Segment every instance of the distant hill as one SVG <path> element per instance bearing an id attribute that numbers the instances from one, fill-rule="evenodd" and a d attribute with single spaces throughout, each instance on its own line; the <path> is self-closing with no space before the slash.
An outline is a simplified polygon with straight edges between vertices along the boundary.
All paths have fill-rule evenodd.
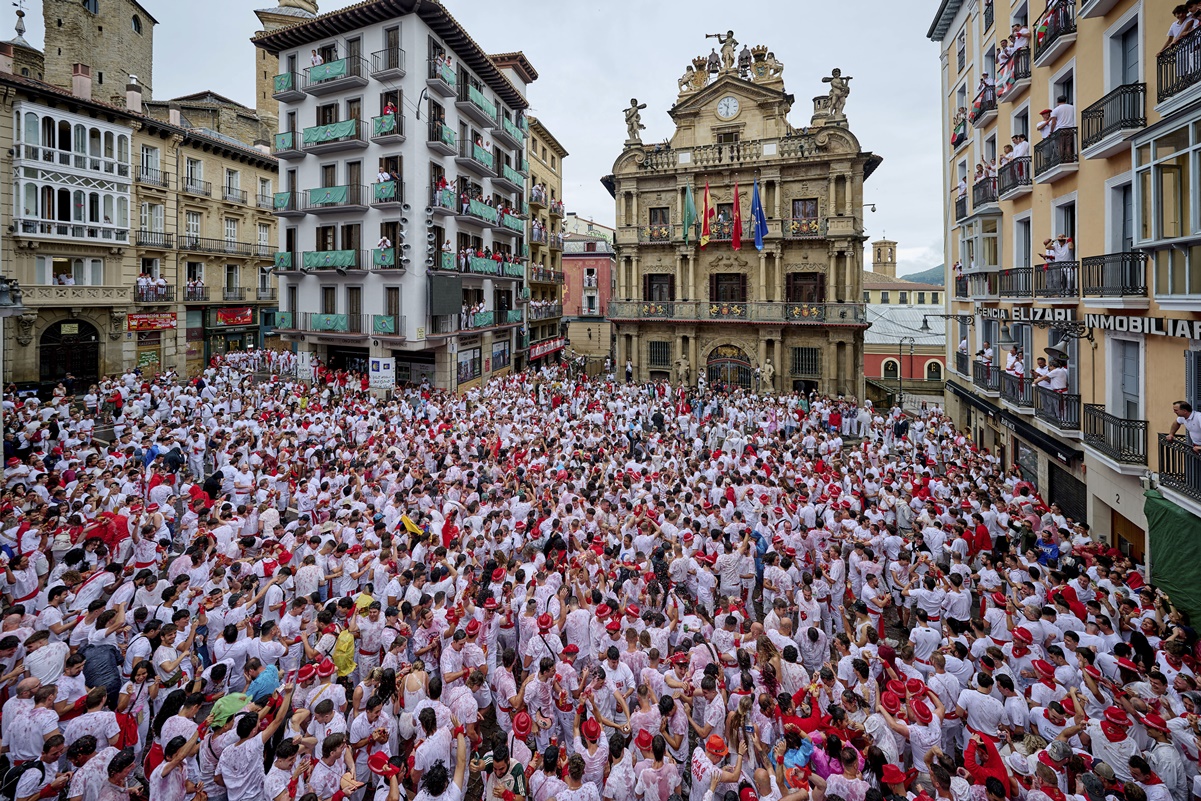
<path id="1" fill-rule="evenodd" d="M 944 284 L 945 278 L 943 264 L 924 271 L 900 276 L 905 279 L 911 281 L 941 286 Z"/>

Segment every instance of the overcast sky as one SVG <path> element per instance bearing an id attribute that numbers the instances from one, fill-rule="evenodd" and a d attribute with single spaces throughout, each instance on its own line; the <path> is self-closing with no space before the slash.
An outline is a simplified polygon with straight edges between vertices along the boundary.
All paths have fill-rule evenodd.
<path id="1" fill-rule="evenodd" d="M 476 0 L 444 0 L 446 6 L 487 52 L 523 51 L 541 76 L 528 93 L 532 111 L 571 153 L 565 164 L 564 196 L 568 210 L 611 226 L 615 214 L 613 200 L 599 183 L 620 153 L 626 132 L 622 113 L 632 96 L 649 105 L 643 113 L 644 142 L 662 141 L 674 131 L 667 112 L 677 97 L 677 81 L 693 57 L 706 53 L 716 43 L 703 35 L 733 28 L 739 43 L 768 46 L 784 64 L 785 88 L 797 97 L 790 119 L 794 126 L 809 124 L 812 97 L 828 90 L 820 81 L 835 66 L 854 78 L 846 110 L 851 128 L 863 146 L 885 160 L 865 185 L 865 200 L 876 204 L 877 212 L 865 214 L 867 236 L 898 239 L 901 275 L 942 263 L 942 176 L 940 162 L 938 48 L 924 37 L 938 2 L 883 3 L 873 0 L 738 3 L 700 0 L 648 3 L 641 0 L 524 0 L 506 5 Z M 252 36 L 259 26 L 253 9 L 272 6 L 272 0 L 140 0 L 159 22 L 155 30 L 154 98 L 163 99 L 209 89 L 253 106 L 254 89 Z M 43 38 L 40 0 L 28 0 L 29 41 L 40 46 Z M 322 13 L 351 5 L 356 0 L 318 0 Z"/>

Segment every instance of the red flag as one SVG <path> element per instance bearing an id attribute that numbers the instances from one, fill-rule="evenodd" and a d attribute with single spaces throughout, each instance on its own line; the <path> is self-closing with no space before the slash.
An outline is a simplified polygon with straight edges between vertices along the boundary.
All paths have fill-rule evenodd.
<path id="1" fill-rule="evenodd" d="M 732 249 L 737 251 L 741 249 L 742 230 L 742 220 L 740 206 L 740 195 L 738 183 L 736 181 L 734 189 L 734 195 L 732 227 L 732 240 L 731 238 Z"/>
<path id="2" fill-rule="evenodd" d="M 703 202 L 702 215 L 702 224 L 701 233 L 699 241 L 702 249 L 709 243 L 711 235 L 710 222 L 710 218 L 714 215 L 714 210 L 711 206 L 709 185 L 706 180 Z"/>

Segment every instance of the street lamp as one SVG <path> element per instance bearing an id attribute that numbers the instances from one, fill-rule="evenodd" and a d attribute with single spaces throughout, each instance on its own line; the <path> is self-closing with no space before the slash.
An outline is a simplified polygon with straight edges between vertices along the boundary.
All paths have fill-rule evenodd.
<path id="1" fill-rule="evenodd" d="M 3 322 L 4 318 L 22 315 L 26 310 L 23 304 L 22 296 L 23 294 L 16 279 L 9 279 L 0 277 L 0 437 L 4 429 L 3 410 L 3 355 L 4 345 Z M 0 468 L 1 476 L 4 468 Z"/>
<path id="2" fill-rule="evenodd" d="M 912 336 L 902 336 L 898 342 L 898 404 L 903 411 L 904 405 L 903 378 L 904 366 L 902 362 L 903 357 L 902 352 L 903 346 L 907 340 L 909 344 L 910 368 L 912 367 L 912 360 L 916 343 L 916 339 Z"/>

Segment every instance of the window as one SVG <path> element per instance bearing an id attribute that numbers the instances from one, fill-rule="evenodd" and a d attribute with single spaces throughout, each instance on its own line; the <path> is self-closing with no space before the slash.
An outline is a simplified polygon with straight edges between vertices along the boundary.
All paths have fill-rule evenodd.
<path id="1" fill-rule="evenodd" d="M 899 377 L 899 365 L 897 361 L 892 359 L 884 360 L 882 367 L 882 377 L 885 379 L 897 380 Z"/>
<path id="2" fill-rule="evenodd" d="M 1023 108 L 1024 109 L 1013 115 L 1011 130 L 1013 135 L 1020 134 L 1029 137 L 1029 112 L 1028 108 Z"/>
<path id="3" fill-rule="evenodd" d="M 733 273 L 710 274 L 710 300 L 719 303 L 742 303 L 747 301 L 747 276 L 743 274 Z"/>
<path id="4" fill-rule="evenodd" d="M 204 275 L 204 262 L 186 262 L 186 278 L 188 282 L 197 281 L 203 283 Z"/>
<path id="5" fill-rule="evenodd" d="M 36 283 L 40 285 L 81 286 L 99 286 L 104 284 L 104 261 L 100 259 L 60 257 L 56 256 L 38 256 L 36 262 Z"/>
<path id="6" fill-rule="evenodd" d="M 643 276 L 644 284 L 644 300 L 658 302 L 669 302 L 675 300 L 674 275 L 648 274 Z"/>
<path id="7" fill-rule="evenodd" d="M 926 292 L 917 292 L 917 298 L 916 303 L 919 305 L 924 305 L 926 301 Z"/>
<path id="8" fill-rule="evenodd" d="M 336 287 L 332 286 L 323 286 L 321 289 L 321 314 L 333 314 L 337 313 L 336 300 Z"/>
<path id="9" fill-rule="evenodd" d="M 240 174 L 238 170 L 226 168 L 225 171 L 225 187 L 232 190 L 236 190 L 240 189 Z"/>
<path id="10" fill-rule="evenodd" d="M 1185 360 L 1185 398 L 1195 410 L 1201 408 L 1201 350 L 1186 350 L 1184 354 Z"/>
<path id="11" fill-rule="evenodd" d="M 890 292 L 886 290 L 882 290 L 880 293 L 880 304 L 889 304 L 891 301 Z"/>
<path id="12" fill-rule="evenodd" d="M 792 201 L 792 215 L 793 219 L 802 219 L 809 220 L 818 218 L 818 200 L 813 197 L 808 199 L 797 199 Z"/>
<path id="13" fill-rule="evenodd" d="M 936 361 L 933 361 L 928 363 L 926 369 L 926 381 L 942 381 L 942 364 Z"/>
<path id="14" fill-rule="evenodd" d="M 905 291 L 900 291 L 898 299 L 899 304 L 903 305 L 907 305 L 909 302 L 909 293 Z"/>
<path id="15" fill-rule="evenodd" d="M 286 302 L 283 309 L 285 311 L 290 311 L 294 313 L 298 311 L 298 287 L 294 284 L 287 286 L 286 297 Z M 295 326 L 295 320 L 292 325 Z"/>
<path id="16" fill-rule="evenodd" d="M 238 241 L 238 220 L 234 218 L 226 218 L 224 221 L 224 234 L 226 243 L 233 243 Z"/>
<path id="17" fill-rule="evenodd" d="M 197 244 L 197 240 L 201 234 L 201 214 L 197 212 L 185 212 L 185 238 L 188 246 L 193 247 Z"/>
<path id="18" fill-rule="evenodd" d="M 817 273 L 803 272 L 801 273 L 787 273 L 786 278 L 786 303 L 825 303 L 825 274 Z M 867 297 L 865 292 L 865 302 L 871 302 Z"/>
<path id="19" fill-rule="evenodd" d="M 160 275 L 160 260 L 156 258 L 141 258 L 140 273 L 147 275 L 153 279 L 157 279 Z"/>
<path id="20" fill-rule="evenodd" d="M 936 305 L 940 304 L 939 296 L 939 292 L 931 292 L 930 295 L 931 301 L 930 299 L 931 304 Z"/>
<path id="21" fill-rule="evenodd" d="M 1031 266 L 1032 250 L 1032 244 L 1031 222 L 1029 218 L 1015 220 L 1014 231 L 1014 252 L 1013 263 L 1014 267 L 1027 267 Z"/>
<path id="22" fill-rule="evenodd" d="M 1074 77 L 1072 71 L 1068 70 L 1063 75 L 1056 79 L 1053 85 L 1052 102 L 1057 102 L 1059 97 L 1066 97 L 1067 103 L 1074 104 Z"/>
<path id="23" fill-rule="evenodd" d="M 272 180 L 268 178 L 260 178 L 258 180 L 258 195 L 263 198 L 271 198 L 273 194 Z"/>
<path id="24" fill-rule="evenodd" d="M 238 265 L 228 264 L 225 267 L 225 288 L 236 288 L 240 286 L 240 268 Z"/>
<path id="25" fill-rule="evenodd" d="M 814 347 L 792 347 L 791 352 L 791 376 L 819 376 L 821 372 L 821 349 Z"/>
<path id="26" fill-rule="evenodd" d="M 1141 369 L 1141 346 L 1139 342 L 1110 337 L 1109 342 L 1113 347 L 1108 349 L 1113 360 L 1112 369 L 1117 378 L 1112 387 L 1114 395 L 1110 409 L 1111 413 L 1129 420 L 1137 420 L 1141 418 L 1141 405 L 1140 400 L 1142 392 Z"/>
<path id="27" fill-rule="evenodd" d="M 152 232 L 161 233 L 165 230 L 165 207 L 161 204 L 142 203 L 140 217 L 140 230 Z"/>
<path id="28" fill-rule="evenodd" d="M 1076 236 L 1076 208 L 1074 203 L 1068 202 L 1055 207 L 1055 233 L 1065 235 L 1074 240 Z M 1073 254 L 1077 258 L 1079 254 Z"/>
<path id="29" fill-rule="evenodd" d="M 740 134 L 737 132 L 725 132 L 716 134 L 716 143 L 720 145 L 723 144 L 734 144 L 740 142 Z"/>
<path id="30" fill-rule="evenodd" d="M 138 34 L 142 34 L 143 30 L 142 22 L 139 16 L 136 14 L 132 16 L 132 30 Z"/>
<path id="31" fill-rule="evenodd" d="M 864 303 L 871 303 L 871 296 L 870 291 L 864 290 L 863 297 Z"/>
<path id="32" fill-rule="evenodd" d="M 664 226 L 670 224 L 670 208 L 666 207 L 649 208 L 649 222 L 651 226 Z"/>
<path id="33" fill-rule="evenodd" d="M 160 166 L 160 152 L 159 148 L 145 145 L 141 145 L 141 166 L 144 173 L 149 170 L 159 170 Z"/>
<path id="34" fill-rule="evenodd" d="M 671 350 L 672 344 L 668 341 L 648 341 L 648 347 L 649 365 L 652 367 L 671 367 Z"/>
<path id="35" fill-rule="evenodd" d="M 257 241 L 260 248 L 260 253 L 265 253 L 271 244 L 271 226 L 266 223 L 258 223 L 258 237 Z"/>
<path id="36" fill-rule="evenodd" d="M 86 10 L 93 14 L 99 14 L 99 0 L 83 0 L 82 4 L 85 9 Z"/>
<path id="37" fill-rule="evenodd" d="M 187 158 L 185 168 L 185 177 L 189 185 L 194 185 L 198 182 L 203 180 L 203 163 L 200 159 Z"/>

